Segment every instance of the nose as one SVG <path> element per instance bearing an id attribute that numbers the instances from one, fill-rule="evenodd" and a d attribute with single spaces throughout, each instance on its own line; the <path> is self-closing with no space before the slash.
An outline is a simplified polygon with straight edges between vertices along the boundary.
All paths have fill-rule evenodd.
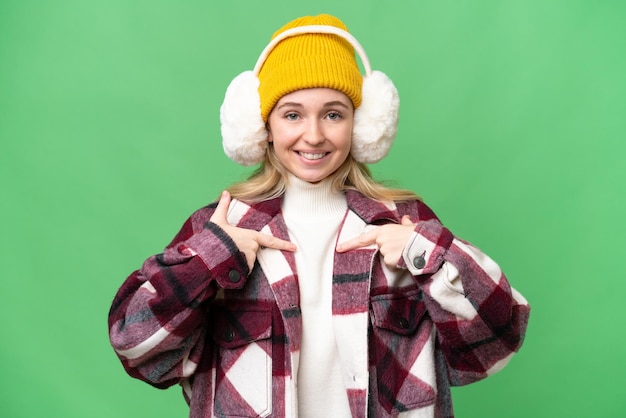
<path id="1" fill-rule="evenodd" d="M 311 120 L 307 125 L 302 137 L 304 141 L 312 145 L 317 145 L 323 143 L 325 139 L 322 129 L 318 120 Z"/>

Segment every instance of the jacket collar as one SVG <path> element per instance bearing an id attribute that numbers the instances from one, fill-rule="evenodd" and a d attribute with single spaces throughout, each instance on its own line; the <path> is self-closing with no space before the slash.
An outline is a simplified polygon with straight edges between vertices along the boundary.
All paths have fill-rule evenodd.
<path id="1" fill-rule="evenodd" d="M 388 203 L 384 203 L 371 199 L 356 191 L 348 190 L 346 193 L 346 197 L 348 208 L 352 211 L 367 224 L 376 224 L 385 221 L 391 220 L 395 222 L 400 222 L 400 217 L 398 213 L 396 205 L 392 202 Z M 254 215 L 250 214 L 241 219 L 238 225 L 251 229 L 260 230 L 263 226 L 267 224 L 280 213 L 282 201 L 282 196 L 273 199 L 261 202 L 255 203 L 250 206 Z"/>
<path id="2" fill-rule="evenodd" d="M 350 190 L 346 192 L 348 207 L 367 224 L 377 224 L 383 221 L 391 220 L 399 223 L 401 218 L 398 213 L 397 208 L 394 202 L 385 203 L 371 199 L 356 191 Z"/>

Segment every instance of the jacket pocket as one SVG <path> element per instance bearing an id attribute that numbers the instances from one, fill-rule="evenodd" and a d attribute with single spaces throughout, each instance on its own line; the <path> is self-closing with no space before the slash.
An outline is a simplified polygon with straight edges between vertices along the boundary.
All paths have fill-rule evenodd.
<path id="1" fill-rule="evenodd" d="M 427 314 L 420 290 L 403 293 L 385 294 L 371 297 L 371 318 L 373 329 L 371 346 L 373 365 L 375 367 L 378 398 L 380 405 L 387 413 L 394 414 L 432 405 L 435 401 L 436 395 L 434 344 L 431 322 Z"/>
<path id="2" fill-rule="evenodd" d="M 221 307 L 215 314 L 215 323 L 213 337 L 217 347 L 214 407 L 214 415 L 220 417 L 265 417 L 271 413 L 272 390 L 272 372 L 271 311 L 256 307 L 245 307 L 231 308 Z"/>

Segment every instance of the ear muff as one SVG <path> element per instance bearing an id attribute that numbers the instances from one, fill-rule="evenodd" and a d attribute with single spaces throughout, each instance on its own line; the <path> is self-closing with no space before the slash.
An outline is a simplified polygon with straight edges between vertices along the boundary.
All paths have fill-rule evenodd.
<path id="1" fill-rule="evenodd" d="M 253 70 L 241 73 L 228 86 L 220 111 L 221 131 L 224 150 L 227 156 L 237 163 L 248 166 L 254 165 L 263 161 L 268 142 L 268 133 L 261 115 L 261 104 L 258 91 L 259 83 L 258 74 L 271 50 L 280 42 L 288 37 L 311 33 L 333 34 L 342 37 L 352 45 L 359 56 L 365 72 L 362 88 L 362 103 L 355 111 L 351 154 L 355 160 L 364 163 L 375 163 L 386 156 L 394 140 L 398 124 L 399 98 L 397 90 L 392 82 L 384 73 L 372 70 L 365 51 L 358 41 L 348 32 L 333 26 L 317 25 L 310 25 L 292 28 L 281 33 L 268 44 L 261 54 Z"/>

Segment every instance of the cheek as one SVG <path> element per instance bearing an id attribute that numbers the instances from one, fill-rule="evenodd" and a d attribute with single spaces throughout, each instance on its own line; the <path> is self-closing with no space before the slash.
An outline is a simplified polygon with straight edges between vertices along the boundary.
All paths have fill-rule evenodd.
<path id="1" fill-rule="evenodd" d="M 352 143 L 352 129 L 351 127 L 347 129 L 346 129 L 342 137 L 343 137 L 343 146 L 342 148 L 350 150 Z"/>
<path id="2" fill-rule="evenodd" d="M 293 141 L 290 138 L 279 131 L 280 132 L 274 132 L 274 134 L 270 137 L 275 151 L 277 155 L 283 155 L 289 152 L 290 147 L 293 145 Z"/>

